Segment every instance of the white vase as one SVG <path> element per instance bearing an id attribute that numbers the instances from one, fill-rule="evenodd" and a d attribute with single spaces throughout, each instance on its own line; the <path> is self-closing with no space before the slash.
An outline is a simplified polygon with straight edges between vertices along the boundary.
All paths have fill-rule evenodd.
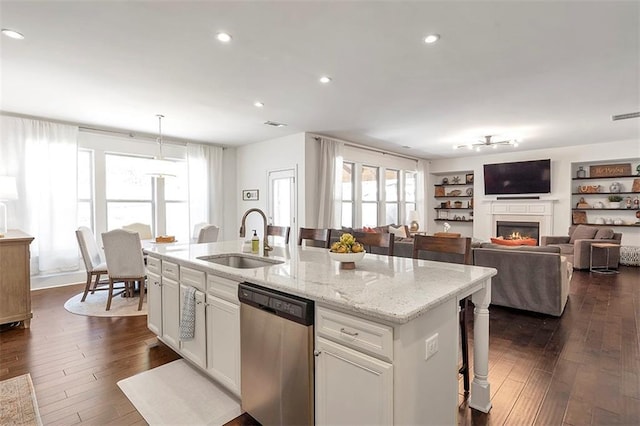
<path id="1" fill-rule="evenodd" d="M 611 202 L 610 200 L 609 204 L 609 208 L 620 208 L 621 206 L 621 202 Z"/>

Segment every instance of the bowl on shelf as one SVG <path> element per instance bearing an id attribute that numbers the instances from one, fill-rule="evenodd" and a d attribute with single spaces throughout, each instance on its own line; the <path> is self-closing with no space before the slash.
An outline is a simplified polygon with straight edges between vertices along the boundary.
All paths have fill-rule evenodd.
<path id="1" fill-rule="evenodd" d="M 340 269 L 355 269 L 355 263 L 363 258 L 366 252 L 366 251 L 355 253 L 352 252 L 348 253 L 341 253 L 329 251 L 329 257 L 333 260 L 340 262 Z"/>

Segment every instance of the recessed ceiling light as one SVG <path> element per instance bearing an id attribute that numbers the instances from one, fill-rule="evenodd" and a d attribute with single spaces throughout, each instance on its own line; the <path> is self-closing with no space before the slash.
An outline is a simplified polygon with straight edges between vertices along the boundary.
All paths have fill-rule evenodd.
<path id="1" fill-rule="evenodd" d="M 221 32 L 217 34 L 216 37 L 220 42 L 226 42 L 224 43 L 230 42 L 232 38 L 230 34 L 222 32 Z"/>
<path id="2" fill-rule="evenodd" d="M 5 35 L 11 38 L 20 40 L 24 39 L 24 36 L 20 33 L 16 31 L 9 29 L 2 29 L 1 32 Z"/>
<path id="3" fill-rule="evenodd" d="M 439 40 L 440 36 L 441 35 L 435 34 L 430 34 L 425 37 L 424 40 L 425 43 L 430 44 L 434 43 Z"/>
<path id="4" fill-rule="evenodd" d="M 264 103 L 259 101 L 255 101 L 257 102 L 254 102 L 254 106 L 260 108 L 264 107 Z"/>
<path id="5" fill-rule="evenodd" d="M 321 83 L 326 84 L 330 83 L 333 80 L 330 77 L 326 76 L 322 76 L 319 80 Z"/>

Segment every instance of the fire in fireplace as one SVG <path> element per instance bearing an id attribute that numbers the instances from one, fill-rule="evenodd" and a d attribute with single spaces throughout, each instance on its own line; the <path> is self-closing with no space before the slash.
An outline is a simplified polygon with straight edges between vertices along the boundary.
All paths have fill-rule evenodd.
<path id="1" fill-rule="evenodd" d="M 526 239 L 530 238 L 535 239 L 538 245 L 539 239 L 539 223 L 537 222 L 504 221 L 497 221 L 497 226 L 496 235 L 508 240 L 517 239 Z"/>

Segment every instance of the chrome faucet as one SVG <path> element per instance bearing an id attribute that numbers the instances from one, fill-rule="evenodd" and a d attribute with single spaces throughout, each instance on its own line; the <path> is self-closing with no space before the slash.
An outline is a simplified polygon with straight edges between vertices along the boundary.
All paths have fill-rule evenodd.
<path id="1" fill-rule="evenodd" d="M 253 212 L 257 212 L 262 216 L 264 225 L 263 242 L 263 255 L 268 257 L 268 252 L 274 249 L 268 245 L 267 230 L 268 227 L 267 218 L 264 212 L 257 208 L 251 208 L 245 212 L 241 220 L 241 226 L 239 231 L 240 237 L 245 238 L 245 225 L 246 219 L 249 214 Z"/>

